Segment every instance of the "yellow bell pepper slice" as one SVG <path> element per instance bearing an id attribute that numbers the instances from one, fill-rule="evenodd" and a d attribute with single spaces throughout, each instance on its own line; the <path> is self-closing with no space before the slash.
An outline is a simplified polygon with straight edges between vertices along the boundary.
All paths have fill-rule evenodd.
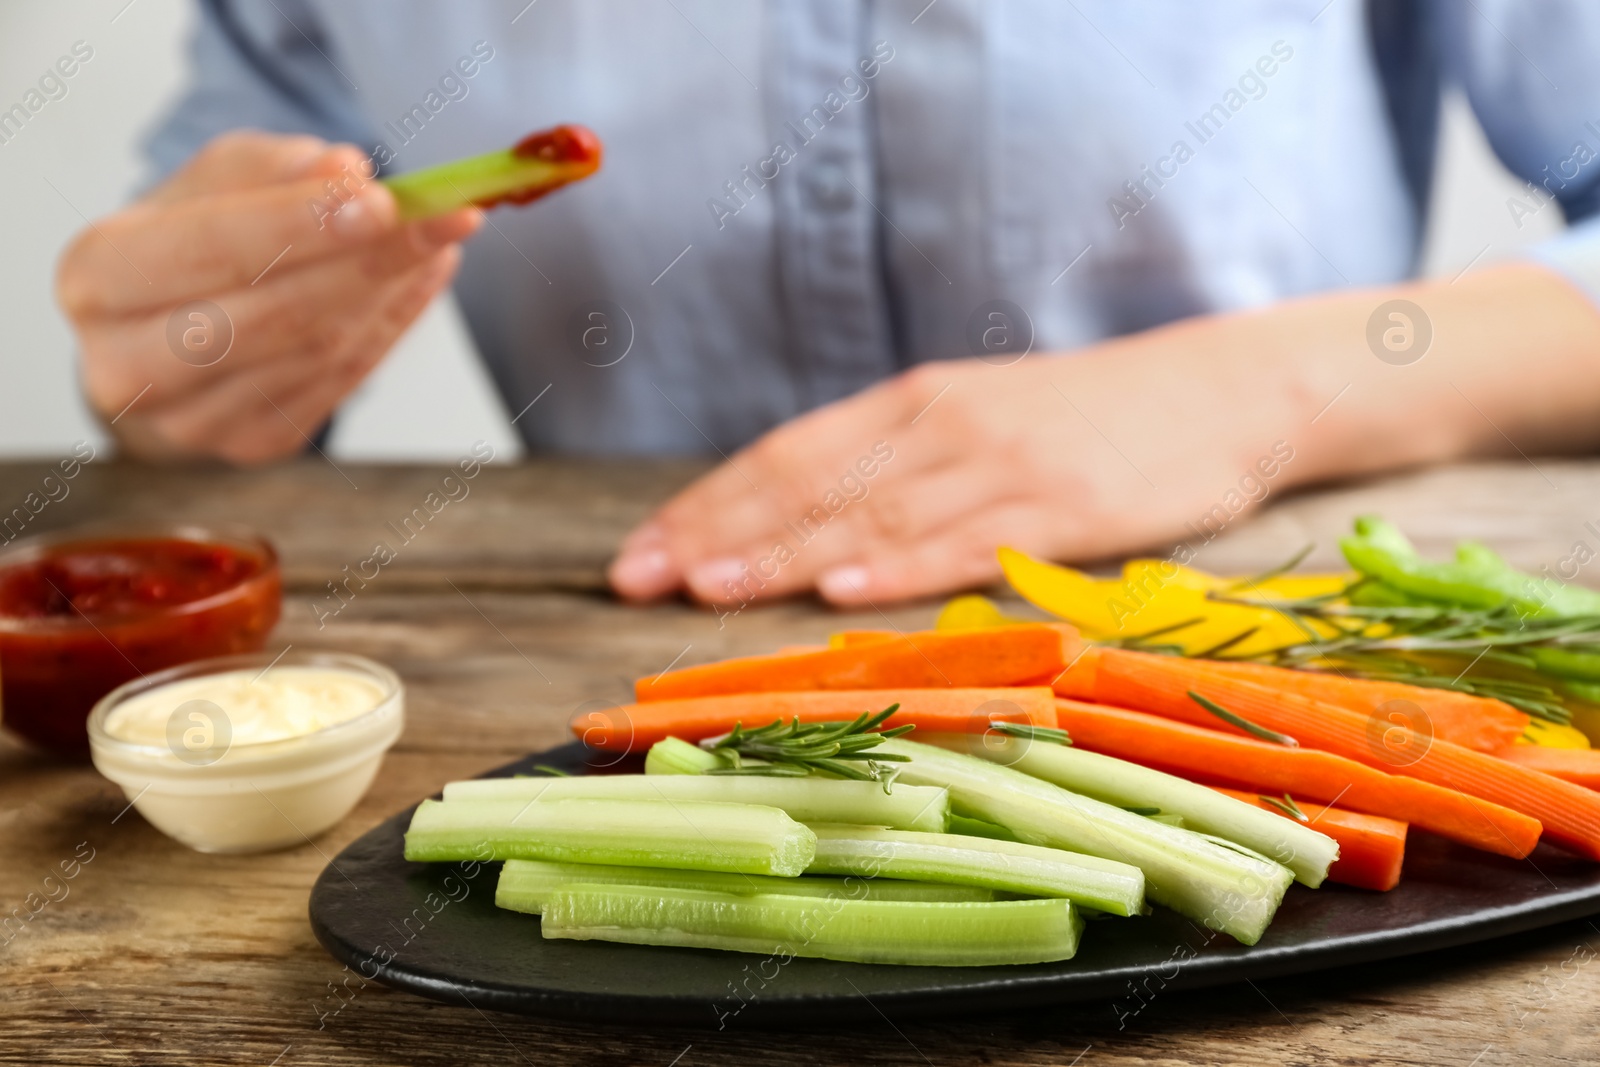
<path id="1" fill-rule="evenodd" d="M 1008 581 L 1016 592 L 1035 606 L 1076 626 L 1088 636 L 1094 637 L 1117 633 L 1117 624 L 1101 588 L 1105 584 L 1075 570 L 1044 562 L 1011 548 L 1001 546 L 998 550 L 999 562 Z"/>
<path id="2" fill-rule="evenodd" d="M 950 600 L 941 610 L 934 625 L 936 630 L 973 630 L 1012 625 L 1028 621 L 1006 615 L 997 603 L 982 595 L 964 595 Z"/>
<path id="3" fill-rule="evenodd" d="M 1351 573 L 1323 574 L 1284 574 L 1246 584 L 1246 578 L 1218 576 L 1163 560 L 1139 559 L 1124 564 L 1124 582 L 1149 572 L 1162 584 L 1169 584 L 1204 592 L 1227 592 L 1238 598 L 1265 601 L 1290 600 L 1341 593 L 1357 576 Z"/>
<path id="4" fill-rule="evenodd" d="M 1548 747 L 1568 749 L 1586 749 L 1591 747 L 1590 739 L 1586 734 L 1573 726 L 1558 724 L 1534 717 L 1524 731 L 1524 735 L 1518 739 L 1517 744 L 1532 744 Z"/>
<path id="5" fill-rule="evenodd" d="M 1340 593 L 1358 577 L 1352 573 L 1334 573 L 1330 574 L 1290 574 L 1280 575 L 1241 589 L 1240 595 L 1251 598 L 1269 600 L 1292 600 Z"/>
<path id="6" fill-rule="evenodd" d="M 1181 647 L 1186 654 L 1203 652 L 1253 630 L 1228 647 L 1229 655 L 1247 656 L 1307 640 L 1307 634 L 1300 626 L 1273 608 L 1221 603 L 1207 598 L 1207 592 L 1234 587 L 1238 580 L 1221 578 L 1165 560 L 1134 560 L 1125 565 L 1121 580 L 1097 580 L 1072 569 L 1041 561 L 1016 550 L 1002 547 L 998 552 L 1002 569 L 1018 594 L 1039 608 L 1077 625 L 1087 636 L 1104 640 L 1140 636 L 1188 622 L 1157 639 Z M 1249 592 L 1264 599 L 1337 592 L 1350 581 L 1343 575 L 1300 575 L 1290 584 L 1274 578 L 1249 588 Z"/>

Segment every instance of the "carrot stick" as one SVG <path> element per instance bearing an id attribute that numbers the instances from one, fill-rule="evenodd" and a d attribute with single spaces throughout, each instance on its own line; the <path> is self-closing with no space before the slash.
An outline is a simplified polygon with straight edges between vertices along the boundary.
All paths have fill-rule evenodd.
<path id="1" fill-rule="evenodd" d="M 639 702 L 751 692 L 854 689 L 996 687 L 1059 672 L 1078 650 L 1076 634 L 1048 625 L 1024 625 L 975 631 L 918 632 L 856 647 L 780 656 L 753 656 L 706 664 L 639 679 L 634 687 Z"/>
<path id="2" fill-rule="evenodd" d="M 905 636 L 893 630 L 842 630 L 830 634 L 828 648 L 856 648 Z M 1070 648 L 1074 655 L 1082 646 L 1078 630 L 1070 624 L 1056 621 L 1037 622 L 1014 622 L 1010 625 L 1044 626 L 1059 630 L 1068 638 Z M 941 633 L 964 632 L 946 629 L 933 631 Z M 1001 629 L 999 625 L 971 629 Z"/>
<path id="3" fill-rule="evenodd" d="M 570 727 L 589 746 L 616 751 L 641 751 L 669 736 L 692 742 L 726 733 L 737 723 L 757 727 L 798 716 L 802 722 L 849 720 L 864 712 L 874 713 L 898 702 L 901 708 L 884 724 L 889 727 L 910 723 L 926 731 L 980 733 L 987 729 L 992 718 L 1047 727 L 1056 726 L 1054 696 L 1047 687 L 1026 688 L 989 688 L 815 691 L 740 694 L 658 701 L 623 706 L 575 718 Z"/>
<path id="4" fill-rule="evenodd" d="M 1515 744 L 1496 754 L 1501 758 L 1519 765 L 1592 790 L 1600 790 L 1600 749 L 1561 749 L 1530 744 Z"/>
<path id="5" fill-rule="evenodd" d="M 1203 661 L 1102 647 L 1080 658 L 1096 661 L 1089 669 L 1065 671 L 1056 690 L 1099 702 L 1145 710 L 1184 721 L 1232 730 L 1188 695 L 1195 692 L 1254 725 L 1292 737 L 1302 745 L 1322 749 L 1401 775 L 1416 778 L 1506 806 L 1538 820 L 1551 842 L 1591 859 L 1600 860 L 1600 794 L 1528 768 L 1344 708 L 1224 675 Z M 1092 677 L 1092 691 L 1081 691 L 1084 677 Z"/>
<path id="6" fill-rule="evenodd" d="M 1542 830 L 1537 821 L 1507 808 L 1412 778 L 1399 777 L 1337 755 L 1308 748 L 1292 748 L 1140 712 L 1059 698 L 1056 703 L 1058 725 L 1067 731 L 1076 746 L 1193 779 L 1220 782 L 1273 795 L 1286 793 L 1373 815 L 1408 821 L 1417 827 L 1480 850 L 1520 858 L 1532 850 Z"/>
<path id="7" fill-rule="evenodd" d="M 1294 802 L 1314 829 L 1333 838 L 1340 846 L 1339 857 L 1330 868 L 1327 877 L 1329 881 L 1371 890 L 1386 891 L 1394 888 L 1400 881 L 1408 824 L 1398 820 L 1300 801 L 1297 797 Z M 1219 792 L 1245 802 L 1255 804 L 1288 818 L 1294 817 L 1259 794 L 1219 788 Z"/>
<path id="8" fill-rule="evenodd" d="M 1530 716 L 1500 701 L 1464 693 L 1393 682 L 1348 678 L 1329 672 L 1291 669 L 1256 663 L 1205 661 L 1206 666 L 1219 674 L 1269 686 L 1276 691 L 1297 694 L 1343 707 L 1364 715 L 1387 714 L 1389 702 L 1404 701 L 1415 705 L 1425 716 L 1433 736 L 1482 752 L 1495 753 L 1517 741 L 1531 720 Z M 1400 715 L 1414 717 L 1414 713 L 1403 708 L 1393 709 Z"/>

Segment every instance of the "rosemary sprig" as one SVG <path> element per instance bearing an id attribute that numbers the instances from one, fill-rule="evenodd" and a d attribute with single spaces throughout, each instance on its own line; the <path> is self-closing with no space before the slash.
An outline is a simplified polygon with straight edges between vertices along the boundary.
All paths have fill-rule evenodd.
<path id="1" fill-rule="evenodd" d="M 1430 657 L 1442 665 L 1448 665 L 1449 673 L 1436 673 L 1424 663 L 1378 656 L 1338 653 L 1326 657 L 1326 667 L 1343 675 L 1377 681 L 1394 681 L 1426 688 L 1435 688 L 1500 700 L 1533 716 L 1563 725 L 1570 724 L 1571 712 L 1563 703 L 1563 695 L 1550 685 L 1488 675 L 1467 675 L 1473 658 L 1462 654 Z M 1497 659 L 1492 652 L 1483 656 L 1480 662 Z M 1284 662 L 1284 666 L 1301 666 L 1294 662 Z"/>
<path id="2" fill-rule="evenodd" d="M 1308 640 L 1236 658 L 1293 668 L 1331 670 L 1345 676 L 1437 688 L 1497 699 L 1534 716 L 1560 724 L 1570 724 L 1568 701 L 1584 699 L 1563 680 L 1540 670 L 1531 653 L 1542 648 L 1600 655 L 1600 617 L 1530 618 L 1511 604 L 1479 610 L 1450 605 L 1350 603 L 1367 582 L 1363 578 L 1337 592 L 1299 599 L 1273 599 L 1232 595 L 1232 589 L 1207 594 L 1215 602 L 1273 609 L 1306 631 Z M 1228 659 L 1224 649 L 1214 648 L 1201 653 L 1208 658 Z M 1312 627 L 1314 622 L 1333 635 L 1325 636 Z"/>
<path id="3" fill-rule="evenodd" d="M 1294 738 L 1251 722 L 1190 689 L 1186 694 L 1203 708 L 1224 721 L 1261 739 L 1289 747 L 1300 747 L 1298 741 Z"/>
<path id="4" fill-rule="evenodd" d="M 909 724 L 883 730 L 880 725 L 899 709 L 898 702 L 875 714 L 864 713 L 850 722 L 801 723 L 797 716 L 786 724 L 781 719 L 749 731 L 740 723 L 727 735 L 702 740 L 699 746 L 724 758 L 730 765 L 706 772 L 712 774 L 752 774 L 802 777 L 819 771 L 850 779 L 881 782 L 888 793 L 897 771 L 885 764 L 910 761 L 908 756 L 871 751 L 885 739 L 901 736 L 915 728 Z M 746 764 L 745 759 L 757 760 L 756 764 Z"/>
<path id="5" fill-rule="evenodd" d="M 1525 616 L 1512 605 L 1478 610 L 1445 605 L 1366 605 L 1342 602 L 1363 583 L 1357 582 L 1338 593 L 1295 600 L 1280 600 L 1233 596 L 1212 591 L 1207 598 L 1218 602 L 1276 610 L 1290 617 L 1319 621 L 1344 631 L 1344 636 L 1323 643 L 1410 651 L 1468 649 L 1476 650 L 1486 643 L 1495 646 L 1518 646 L 1551 643 L 1563 646 L 1580 645 L 1600 650 L 1600 616 L 1540 619 Z"/>
<path id="6" fill-rule="evenodd" d="M 1192 658 L 1220 658 L 1221 653 L 1247 639 L 1259 631 L 1260 626 L 1252 626 L 1208 648 L 1197 651 L 1192 654 Z"/>
<path id="7" fill-rule="evenodd" d="M 1315 550 L 1315 542 L 1308 542 L 1305 546 L 1286 561 L 1259 573 L 1238 579 L 1227 587 L 1229 591 L 1245 588 L 1254 588 L 1261 584 L 1291 572 Z"/>
<path id="8" fill-rule="evenodd" d="M 1027 723 L 1018 723 L 996 720 L 991 720 L 990 729 L 1008 735 L 1025 739 L 1070 746 L 1072 742 L 1067 731 L 1063 729 L 1037 726 Z"/>
<path id="9" fill-rule="evenodd" d="M 1107 646 L 1146 651 L 1182 654 L 1182 646 L 1168 643 L 1153 643 L 1154 638 L 1170 634 L 1205 621 L 1204 616 L 1197 616 L 1157 628 L 1143 633 L 1116 638 L 1109 638 L 1099 642 Z"/>
<path id="10" fill-rule="evenodd" d="M 1289 793 L 1284 793 L 1281 800 L 1263 795 L 1258 796 L 1259 800 L 1273 807 L 1288 816 L 1302 823 L 1309 823 L 1309 819 L 1293 800 Z"/>

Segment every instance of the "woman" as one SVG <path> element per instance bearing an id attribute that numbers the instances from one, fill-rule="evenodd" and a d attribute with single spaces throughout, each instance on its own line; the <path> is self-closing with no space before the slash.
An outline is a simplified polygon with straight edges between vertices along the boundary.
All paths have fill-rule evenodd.
<path id="1" fill-rule="evenodd" d="M 785 3 L 214 0 L 203 5 L 190 89 L 149 143 L 164 182 L 83 234 L 63 259 L 58 290 L 81 338 L 86 392 L 130 452 L 259 462 L 299 451 L 428 302 L 452 281 L 477 341 L 530 447 L 583 453 L 717 453 L 724 461 L 630 535 L 610 572 L 620 594 L 642 600 L 680 589 L 717 604 L 814 588 L 836 604 L 880 603 L 991 580 L 999 542 L 1058 559 L 1104 556 L 1183 537 L 1199 546 L 1255 499 L 1312 481 L 1479 455 L 1591 448 L 1600 437 L 1600 236 L 1589 218 L 1600 196 L 1600 77 L 1591 61 L 1600 10 L 1575 0 L 1185 3 L 809 0 Z M 1561 210 L 1575 226 L 1523 259 L 1476 267 L 1450 282 L 1412 281 L 1443 78 L 1463 86 L 1501 159 L 1530 184 L 1511 214 Z M 527 131 L 570 120 L 598 130 L 608 150 L 602 174 L 531 208 L 400 225 L 372 167 L 396 173 L 510 143 Z"/>

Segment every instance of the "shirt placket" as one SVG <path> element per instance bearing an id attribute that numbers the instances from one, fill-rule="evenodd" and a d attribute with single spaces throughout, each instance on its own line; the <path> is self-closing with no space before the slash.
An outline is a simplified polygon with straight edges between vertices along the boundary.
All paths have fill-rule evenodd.
<path id="1" fill-rule="evenodd" d="M 775 3 L 771 8 L 768 47 L 773 60 L 766 78 L 767 119 L 777 156 L 785 145 L 793 154 L 773 178 L 779 283 L 787 324 L 788 356 L 801 404 L 809 407 L 856 392 L 895 370 L 879 251 L 879 209 L 874 154 L 872 84 L 859 65 L 869 53 L 867 0 L 822 0 L 805 4 Z"/>

